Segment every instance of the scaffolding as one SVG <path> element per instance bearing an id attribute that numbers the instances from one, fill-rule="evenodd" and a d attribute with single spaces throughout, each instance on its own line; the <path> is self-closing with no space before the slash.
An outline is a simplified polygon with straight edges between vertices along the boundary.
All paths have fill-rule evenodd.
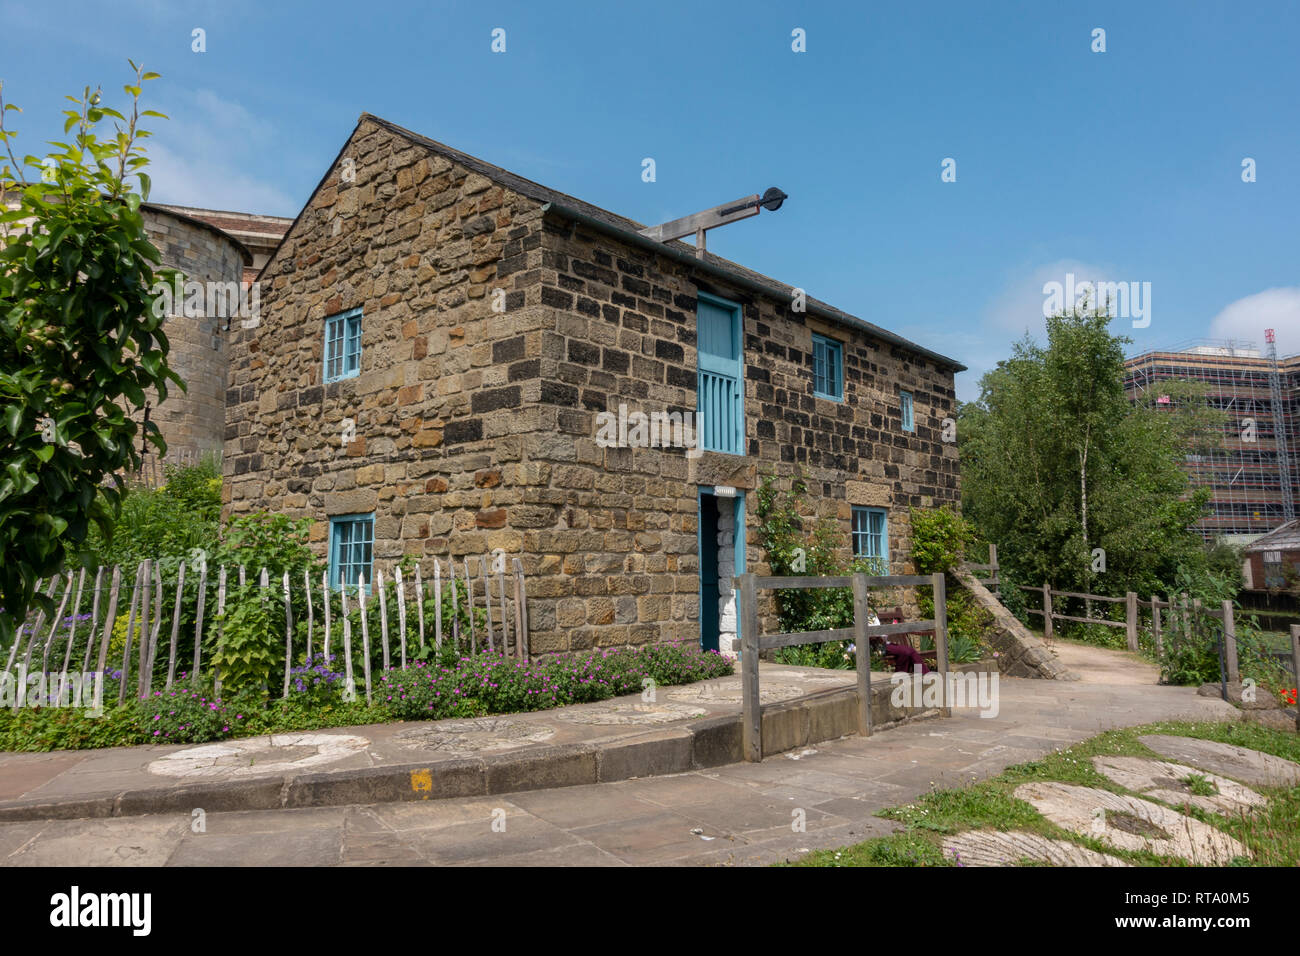
<path id="1" fill-rule="evenodd" d="M 1300 382 L 1300 354 L 1278 360 L 1270 329 L 1268 357 L 1251 343 L 1204 339 L 1181 343 L 1173 348 L 1148 352 L 1126 359 L 1125 390 L 1131 401 L 1148 400 L 1147 393 L 1155 393 L 1154 407 L 1173 406 L 1173 399 L 1161 391 L 1163 383 L 1175 381 L 1195 382 L 1207 386 L 1206 403 L 1226 416 L 1216 446 L 1190 449 L 1184 463 L 1193 488 L 1207 487 L 1212 491 L 1208 513 L 1195 527 L 1208 540 L 1224 536 L 1265 534 L 1294 516 L 1295 501 L 1292 477 L 1298 386 Z"/>

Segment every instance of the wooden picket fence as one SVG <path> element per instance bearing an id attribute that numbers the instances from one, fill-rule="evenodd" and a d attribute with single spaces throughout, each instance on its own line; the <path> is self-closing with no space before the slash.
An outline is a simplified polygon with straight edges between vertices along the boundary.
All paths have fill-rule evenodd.
<path id="1" fill-rule="evenodd" d="M 509 576 L 500 561 L 493 572 L 486 555 L 457 559 L 433 559 L 433 575 L 427 581 L 418 562 L 409 581 L 396 566 L 387 573 L 379 569 L 371 583 L 360 573 L 356 582 L 335 591 L 330 588 L 328 571 L 323 571 L 318 585 L 305 570 L 301 582 L 291 581 L 288 571 L 274 585 L 280 593 L 285 615 L 285 665 L 282 695 L 288 697 L 295 650 L 293 608 L 295 590 L 306 599 L 305 657 L 313 658 L 318 623 L 313 592 L 320 588 L 320 651 L 326 661 L 333 660 L 341 644 L 347 695 L 355 697 L 352 624 L 349 615 L 349 598 L 358 603 L 364 684 L 367 704 L 373 700 L 368 602 L 378 600 L 383 667 L 392 667 L 394 641 L 400 666 L 407 666 L 408 642 L 417 641 L 422 653 L 430 642 L 440 650 L 448 640 L 456 651 L 500 653 L 524 660 L 529 658 L 527 593 L 520 559 L 514 558 Z M 107 672 L 109 647 L 120 603 L 126 594 L 121 566 L 67 573 L 36 583 L 47 599 L 59 602 L 52 618 L 40 609 L 18 628 L 4 664 L 4 673 L 18 669 L 20 687 L 36 665 L 62 693 L 79 658 L 82 674 Z M 177 662 L 183 663 L 180 632 L 188 563 L 180 561 L 173 581 L 174 595 L 168 599 L 167 584 L 157 561 L 147 559 L 138 565 L 130 591 L 119 703 L 126 701 L 133 649 L 136 653 L 135 690 L 140 699 L 152 694 L 166 605 L 171 607 L 171 627 L 166 639 L 167 667 L 165 689 L 170 691 L 176 683 Z M 207 606 L 210 570 L 204 562 L 198 565 L 190 679 L 197 683 L 202 672 L 205 615 L 213 614 Z M 222 566 L 215 573 L 215 626 L 219 645 L 229 586 L 246 587 L 250 574 L 246 566 Z M 63 654 L 52 671 L 50 656 L 60 633 L 66 629 Z M 469 634 L 461 632 L 458 583 L 464 590 Z M 344 614 L 339 628 L 331 619 L 331 594 L 337 594 Z M 450 591 L 452 618 L 444 628 L 442 608 L 444 584 Z M 274 587 L 264 567 L 257 575 L 258 586 L 265 591 Z M 395 619 L 389 612 L 386 590 L 390 581 L 395 587 Z M 485 633 L 478 635 L 475 620 L 481 597 Z M 89 581 L 91 612 L 81 615 Z M 433 600 L 432 620 L 426 620 L 425 599 Z M 221 674 L 215 673 L 216 690 L 220 694 Z M 79 648 L 82 624 L 85 628 L 84 648 Z M 22 705 L 21 693 L 15 700 L 14 709 Z"/>

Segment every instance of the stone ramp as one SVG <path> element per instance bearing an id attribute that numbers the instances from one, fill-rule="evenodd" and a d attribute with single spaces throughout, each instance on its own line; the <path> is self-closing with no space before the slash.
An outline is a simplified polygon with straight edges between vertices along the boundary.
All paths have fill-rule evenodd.
<path id="1" fill-rule="evenodd" d="M 468 797 L 607 782 L 714 767 L 742 761 L 741 686 L 739 674 L 705 681 L 657 688 L 654 702 L 645 702 L 640 694 L 542 711 L 467 719 L 398 722 L 241 738 L 196 745 L 139 746 L 38 754 L 0 753 L 0 821 L 114 817 L 202 808 L 208 811 L 258 810 Z M 761 664 L 764 757 L 777 755 L 858 731 L 855 671 Z M 876 673 L 872 683 L 873 726 L 879 730 L 935 712 L 893 706 L 889 674 Z"/>
<path id="2" fill-rule="evenodd" d="M 953 572 L 957 579 L 971 594 L 978 603 L 993 616 L 993 624 L 986 638 L 998 656 L 1000 672 L 1006 676 L 1071 681 L 1079 680 L 1079 675 L 1060 662 L 1051 652 L 1043 641 L 1032 633 L 967 569 L 959 568 Z"/>

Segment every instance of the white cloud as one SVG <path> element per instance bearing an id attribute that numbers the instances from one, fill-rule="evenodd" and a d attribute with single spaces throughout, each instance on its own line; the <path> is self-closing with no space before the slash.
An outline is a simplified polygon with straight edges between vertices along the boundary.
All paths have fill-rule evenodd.
<path id="1" fill-rule="evenodd" d="M 979 397 L 979 379 L 1000 361 L 1010 356 L 1013 343 L 1027 333 L 1039 342 L 1044 342 L 1046 329 L 1044 284 L 1051 282 L 1066 283 L 1068 274 L 1074 274 L 1076 286 L 1084 280 L 1118 280 L 1122 277 L 1115 268 L 1072 259 L 1062 259 L 1036 267 L 1023 269 L 1011 276 L 983 311 L 981 324 L 978 330 L 960 335 L 961 346 L 950 345 L 950 352 L 961 359 L 970 369 L 957 377 L 957 391 L 960 401 L 972 401 Z"/>
<path id="2" fill-rule="evenodd" d="M 1007 282 L 1002 291 L 985 310 L 985 327 L 991 332 L 1007 332 L 1017 339 L 1026 332 L 1040 340 L 1046 329 L 1044 305 L 1047 298 L 1043 286 L 1051 281 L 1066 285 L 1068 275 L 1074 274 L 1076 287 L 1083 281 L 1120 280 L 1121 275 L 1113 268 L 1071 259 L 1063 259 L 1034 268 L 1026 274 L 1014 277 Z"/>
<path id="3" fill-rule="evenodd" d="M 1219 312 L 1210 324 L 1209 337 L 1216 339 L 1231 339 L 1254 343 L 1262 348 L 1264 344 L 1264 329 L 1275 328 L 1279 354 L 1287 355 L 1300 353 L 1300 287 L 1278 287 L 1250 295 L 1232 302 Z"/>
<path id="4" fill-rule="evenodd" d="M 151 163 L 147 170 L 152 180 L 151 199 L 156 202 L 287 216 L 296 215 L 300 204 L 281 189 L 252 173 L 255 163 L 276 150 L 276 126 L 237 103 L 207 90 L 189 91 L 171 90 L 166 103 L 156 107 L 171 119 L 146 121 L 154 136 L 145 141 Z"/>

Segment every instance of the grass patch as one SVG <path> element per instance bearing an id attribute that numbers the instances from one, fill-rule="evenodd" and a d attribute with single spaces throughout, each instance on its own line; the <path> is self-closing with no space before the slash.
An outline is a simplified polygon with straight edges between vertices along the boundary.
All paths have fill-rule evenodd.
<path id="1" fill-rule="evenodd" d="M 1109 731 L 1034 761 L 1011 766 L 990 780 L 957 789 L 933 790 L 909 804 L 883 810 L 877 815 L 898 821 L 904 827 L 898 833 L 835 850 L 813 852 L 791 866 L 955 866 L 942 852 L 943 838 L 959 832 L 978 829 L 1025 831 L 1064 840 L 1144 866 L 1187 866 L 1184 860 L 1118 849 L 1091 837 L 1074 834 L 1046 821 L 1031 805 L 1012 796 L 1016 787 L 1027 782 L 1057 781 L 1137 796 L 1094 770 L 1091 760 L 1093 756 L 1134 756 L 1165 760 L 1137 740 L 1141 735 L 1154 734 L 1200 738 L 1253 749 L 1300 763 L 1300 737 L 1254 724 L 1168 721 Z M 1268 805 L 1248 816 L 1226 817 L 1191 807 L 1176 808 L 1233 836 L 1250 850 L 1253 858 L 1236 860 L 1234 865 L 1261 866 L 1300 866 L 1300 788 L 1256 788 L 1270 799 Z M 1195 773 L 1187 779 L 1190 793 L 1212 794 L 1218 791 L 1208 778 Z"/>

